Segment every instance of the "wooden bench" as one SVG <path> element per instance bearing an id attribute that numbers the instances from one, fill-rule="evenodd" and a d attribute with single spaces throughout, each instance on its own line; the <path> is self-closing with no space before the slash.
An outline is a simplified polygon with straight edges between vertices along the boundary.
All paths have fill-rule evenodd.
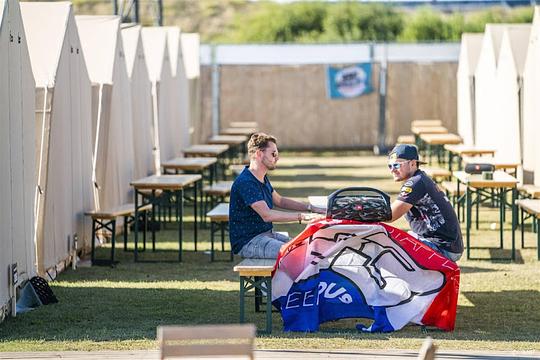
<path id="1" fill-rule="evenodd" d="M 522 199 L 516 201 L 516 205 L 520 210 L 521 241 L 522 248 L 525 248 L 524 241 L 524 222 L 529 218 L 533 218 L 533 231 L 535 230 L 537 234 L 537 257 L 540 261 L 540 227 L 539 229 L 540 221 L 540 199 Z M 526 212 L 527 216 L 524 216 Z"/>
<path id="2" fill-rule="evenodd" d="M 129 203 L 113 208 L 86 212 L 85 215 L 92 217 L 91 257 L 91 261 L 92 265 L 113 265 L 116 263 L 114 259 L 116 236 L 116 220 L 119 216 L 124 218 L 124 229 L 123 233 L 124 243 L 124 251 L 127 251 L 127 241 L 128 225 L 134 221 L 135 207 L 134 203 Z M 95 241 L 97 232 L 101 230 L 109 231 L 111 234 L 111 253 L 110 260 L 105 260 L 95 259 Z M 143 245 L 145 250 L 146 244 L 146 234 L 148 227 L 148 213 L 153 207 L 149 204 L 139 209 L 144 217 L 145 230 L 143 233 Z M 156 230 L 152 227 L 152 233 Z"/>
<path id="3" fill-rule="evenodd" d="M 255 297 L 255 309 L 258 313 L 261 304 L 263 296 L 266 296 L 266 333 L 270 334 L 272 330 L 272 301 L 271 296 L 272 290 L 271 286 L 272 274 L 276 260 L 274 259 L 244 259 L 232 269 L 239 273 L 240 281 L 240 323 L 244 323 L 245 319 L 245 301 L 246 297 Z M 255 293 L 251 296 L 251 290 Z"/>
<path id="4" fill-rule="evenodd" d="M 254 341 L 256 333 L 256 327 L 252 324 L 229 324 L 225 325 L 174 326 L 159 326 L 157 330 L 157 338 L 160 350 L 160 359 L 184 357 L 198 358 L 202 356 L 215 358 L 219 356 L 246 356 L 253 360 Z"/>
<path id="5" fill-rule="evenodd" d="M 219 230 L 221 235 L 221 239 L 222 251 L 225 252 L 225 232 L 228 228 L 229 216 L 229 203 L 220 203 L 209 212 L 205 215 L 210 219 L 210 227 L 211 249 L 211 255 L 210 259 L 212 263 L 215 259 L 214 246 L 215 233 Z M 233 253 L 231 248 L 230 253 L 230 260 L 228 261 L 233 261 Z"/>
<path id="6" fill-rule="evenodd" d="M 518 186 L 518 190 L 521 195 L 527 198 L 538 199 L 540 199 L 540 186 L 538 186 L 530 184 L 526 184 L 524 185 Z"/>
<path id="7" fill-rule="evenodd" d="M 397 138 L 397 144 L 412 144 L 414 145 L 416 143 L 414 135 L 402 135 Z"/>
<path id="8" fill-rule="evenodd" d="M 451 171 L 447 169 L 435 167 L 422 167 L 419 169 L 423 171 L 436 182 L 441 182 L 441 181 L 450 179 L 452 175 Z"/>

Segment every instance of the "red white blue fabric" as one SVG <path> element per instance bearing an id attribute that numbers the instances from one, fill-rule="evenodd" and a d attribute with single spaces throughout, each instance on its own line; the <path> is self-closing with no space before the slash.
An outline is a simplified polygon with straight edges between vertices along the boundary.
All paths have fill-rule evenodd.
<path id="1" fill-rule="evenodd" d="M 460 269 L 457 265 L 403 231 L 382 223 L 369 224 L 346 220 L 322 220 L 308 226 L 303 232 L 281 249 L 273 274 L 272 285 L 272 301 L 281 311 L 285 331 L 318 331 L 320 323 L 345 318 L 361 318 L 374 319 L 370 326 L 357 325 L 358 330 L 369 332 L 389 332 L 401 329 L 409 323 L 433 326 L 449 332 L 454 329 L 459 288 Z"/>

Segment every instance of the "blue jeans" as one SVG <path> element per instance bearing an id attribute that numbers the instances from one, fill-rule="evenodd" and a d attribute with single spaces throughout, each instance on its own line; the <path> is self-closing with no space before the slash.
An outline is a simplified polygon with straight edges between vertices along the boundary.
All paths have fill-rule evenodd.
<path id="1" fill-rule="evenodd" d="M 432 242 L 431 238 L 426 238 L 419 235 L 412 231 L 408 231 L 408 234 L 419 240 L 426 245 L 440 254 L 454 262 L 458 261 L 461 257 L 463 253 L 456 253 L 450 252 L 440 248 L 436 243 Z"/>
<path id="2" fill-rule="evenodd" d="M 265 259 L 276 259 L 279 253 L 281 246 L 289 241 L 289 237 L 275 232 L 271 230 L 260 234 L 251 239 L 247 244 L 243 246 L 239 253 L 240 256 L 244 258 Z"/>
<path id="3" fill-rule="evenodd" d="M 456 263 L 460 259 L 462 255 L 461 253 L 453 253 L 440 248 L 439 246 L 429 240 L 429 238 L 425 238 L 419 237 L 418 239 L 423 243 L 431 248 L 440 254 Z"/>

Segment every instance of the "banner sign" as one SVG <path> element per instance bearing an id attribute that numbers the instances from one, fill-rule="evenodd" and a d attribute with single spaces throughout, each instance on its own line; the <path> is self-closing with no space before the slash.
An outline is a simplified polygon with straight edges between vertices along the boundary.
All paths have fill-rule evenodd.
<path id="1" fill-rule="evenodd" d="M 340 99 L 357 97 L 369 93 L 373 90 L 371 83 L 372 66 L 371 63 L 363 63 L 340 68 L 329 66 L 327 68 L 327 94 L 330 99 Z"/>

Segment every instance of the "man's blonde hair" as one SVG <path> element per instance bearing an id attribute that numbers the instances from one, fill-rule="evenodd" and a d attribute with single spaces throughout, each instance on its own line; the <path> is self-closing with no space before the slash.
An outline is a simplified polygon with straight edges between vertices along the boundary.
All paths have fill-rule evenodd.
<path id="1" fill-rule="evenodd" d="M 248 149 L 248 153 L 250 157 L 255 154 L 257 150 L 265 150 L 268 146 L 269 142 L 272 142 L 277 145 L 277 139 L 273 136 L 261 132 L 257 133 L 254 133 L 251 137 L 247 145 Z"/>

